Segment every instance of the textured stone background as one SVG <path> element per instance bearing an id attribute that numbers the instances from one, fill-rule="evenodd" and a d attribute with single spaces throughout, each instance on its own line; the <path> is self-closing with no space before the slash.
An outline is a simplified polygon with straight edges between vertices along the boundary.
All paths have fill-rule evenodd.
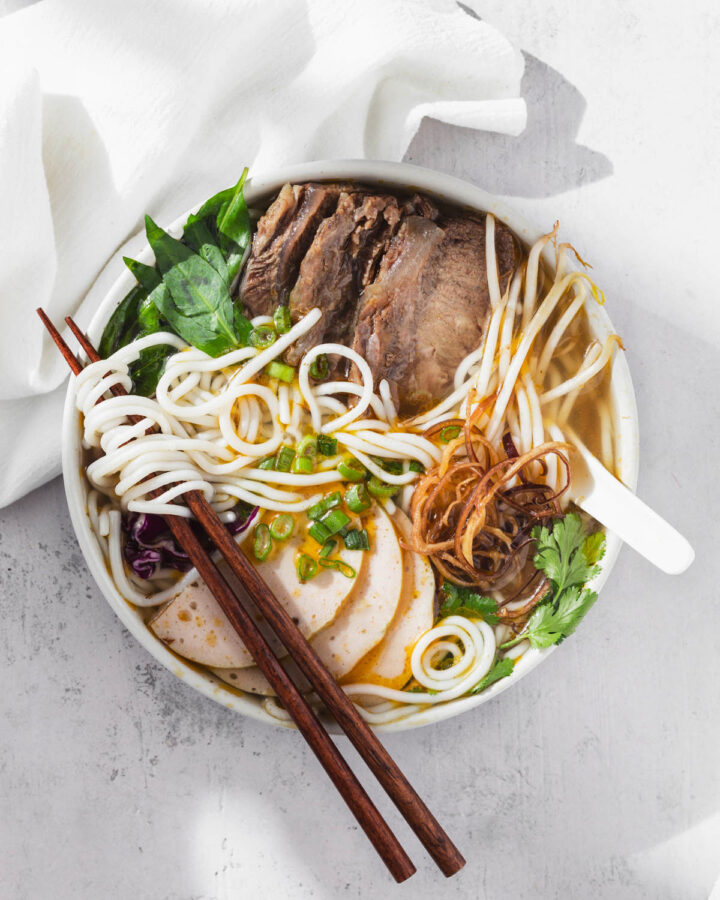
<path id="1" fill-rule="evenodd" d="M 123 898 L 386 898 L 705 898 L 720 871 L 719 700 L 717 548 L 720 340 L 717 288 L 720 124 L 720 12 L 712 0 L 689 0 L 681 6 L 645 1 L 514 3 L 477 0 L 472 5 L 526 51 L 529 128 L 519 139 L 477 134 L 425 121 L 407 159 L 447 171 L 509 196 L 527 216 L 548 227 L 560 216 L 563 231 L 592 262 L 626 346 L 638 394 L 642 432 L 641 494 L 692 539 L 698 560 L 683 578 L 664 577 L 626 549 L 587 625 L 543 666 L 495 702 L 436 728 L 387 737 L 387 745 L 467 855 L 469 866 L 452 881 L 443 880 L 383 798 L 379 799 L 420 867 L 415 879 L 396 889 L 297 735 L 240 719 L 191 691 L 158 665 L 124 632 L 92 582 L 75 544 L 59 479 L 0 514 L 0 896 L 13 900 Z M 0 13 L 22 5 L 22 0 L 0 1 Z"/>

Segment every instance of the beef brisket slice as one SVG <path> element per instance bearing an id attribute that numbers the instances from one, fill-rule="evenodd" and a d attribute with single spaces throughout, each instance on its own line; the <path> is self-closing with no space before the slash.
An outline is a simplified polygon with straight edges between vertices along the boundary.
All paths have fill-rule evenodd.
<path id="1" fill-rule="evenodd" d="M 472 216 L 447 219 L 440 225 L 420 216 L 410 216 L 403 223 L 384 257 L 375 281 L 364 292 L 353 347 L 368 361 L 376 381 L 387 378 L 401 414 L 407 417 L 427 408 L 450 391 L 456 367 L 466 355 L 479 346 L 489 317 L 490 307 L 485 251 L 485 219 Z M 515 265 L 516 246 L 512 233 L 500 223 L 496 225 L 496 249 L 503 292 Z"/>
<path id="2" fill-rule="evenodd" d="M 297 281 L 288 298 L 292 321 L 296 322 L 317 306 L 322 310 L 323 315 L 319 322 L 288 349 L 284 358 L 295 366 L 310 348 L 324 342 L 352 343 L 358 300 L 363 287 L 370 278 L 386 240 L 388 231 L 396 226 L 400 216 L 397 199 L 389 195 L 380 195 L 354 192 L 340 194 L 335 212 L 321 223 L 301 264 Z"/>
<path id="3" fill-rule="evenodd" d="M 344 186 L 336 184 L 285 185 L 259 222 L 253 240 L 251 253 L 246 263 L 240 287 L 240 299 L 250 316 L 271 315 L 276 306 L 286 304 L 289 293 L 296 280 L 300 264 L 323 218 L 333 209 Z"/>

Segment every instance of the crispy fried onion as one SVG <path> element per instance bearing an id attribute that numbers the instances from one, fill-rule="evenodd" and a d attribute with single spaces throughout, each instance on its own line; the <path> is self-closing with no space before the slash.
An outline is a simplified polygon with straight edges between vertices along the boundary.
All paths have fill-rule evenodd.
<path id="1" fill-rule="evenodd" d="M 544 443 L 521 455 L 516 450 L 509 434 L 503 438 L 504 458 L 478 432 L 475 422 L 481 414 L 476 409 L 468 419 L 441 423 L 444 427 L 454 424 L 463 425 L 463 434 L 448 443 L 440 464 L 427 472 L 416 486 L 411 502 L 412 548 L 430 557 L 440 574 L 455 584 L 497 592 L 518 578 L 521 586 L 502 602 L 501 619 L 512 622 L 525 615 L 541 598 L 546 588 L 534 570 L 526 578 L 524 570 L 532 540 L 531 531 L 536 524 L 561 514 L 559 499 L 569 487 L 570 473 L 567 444 L 555 441 Z M 546 457 L 556 455 L 564 472 L 564 481 L 556 491 L 549 485 L 532 479 L 547 472 Z"/>

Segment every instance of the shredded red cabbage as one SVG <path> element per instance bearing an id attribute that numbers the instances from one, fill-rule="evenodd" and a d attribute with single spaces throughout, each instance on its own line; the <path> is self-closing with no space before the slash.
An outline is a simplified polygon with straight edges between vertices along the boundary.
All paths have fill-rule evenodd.
<path id="1" fill-rule="evenodd" d="M 161 516 L 143 513 L 129 513 L 123 517 L 122 525 L 125 538 L 123 553 L 125 560 L 135 575 L 142 579 L 151 579 L 160 569 L 169 569 L 181 572 L 188 572 L 193 567 L 187 555 L 177 544 Z M 228 531 L 234 535 L 240 534 L 248 528 L 257 514 L 257 507 L 253 507 L 240 501 L 235 508 L 235 520 L 226 524 Z M 208 548 L 208 540 L 203 531 L 193 522 L 193 527 L 204 546 Z"/>

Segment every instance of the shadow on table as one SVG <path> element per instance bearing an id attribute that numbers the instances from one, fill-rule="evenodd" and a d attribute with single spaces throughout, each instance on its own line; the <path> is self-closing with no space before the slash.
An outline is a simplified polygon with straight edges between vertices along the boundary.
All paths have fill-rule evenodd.
<path id="1" fill-rule="evenodd" d="M 516 137 L 454 126 L 426 118 L 407 151 L 405 160 L 445 171 L 478 183 L 487 191 L 497 194 L 530 197 L 549 197 L 612 175 L 613 164 L 604 154 L 575 142 L 587 104 L 582 94 L 556 70 L 530 54 L 523 53 L 526 63 L 520 91 L 527 104 L 527 126 L 523 133 Z M 460 162 L 475 158 L 471 167 Z"/>

